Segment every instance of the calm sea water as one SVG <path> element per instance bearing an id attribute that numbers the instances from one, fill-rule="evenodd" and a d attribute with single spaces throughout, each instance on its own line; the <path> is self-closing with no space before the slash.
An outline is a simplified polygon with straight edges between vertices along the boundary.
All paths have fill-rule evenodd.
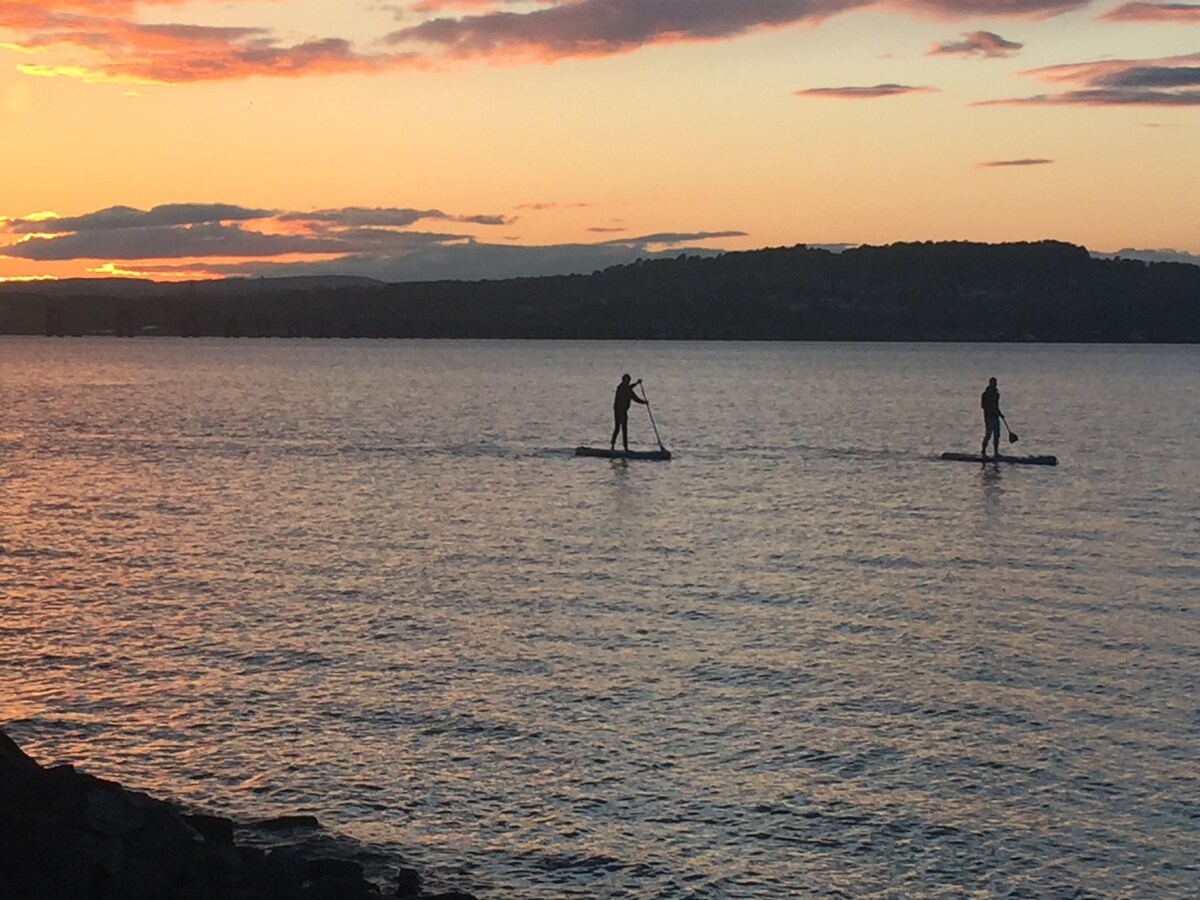
<path id="1" fill-rule="evenodd" d="M 136 787 L 243 818 L 310 811 L 336 831 L 401 854 L 443 886 L 465 886 L 484 898 L 893 896 L 1179 897 L 1200 894 L 1200 347 L 222 341 L 0 339 L 0 725 L 43 762 L 69 761 Z M 624 370 L 644 379 L 671 463 L 624 464 L 572 458 L 571 447 L 608 440 L 612 391 Z M 982 433 L 978 395 L 994 374 L 1020 451 L 1058 454 L 1060 468 L 985 467 L 935 460 L 942 449 L 976 450 Z M 644 409 L 631 410 L 635 445 L 655 442 Z"/>

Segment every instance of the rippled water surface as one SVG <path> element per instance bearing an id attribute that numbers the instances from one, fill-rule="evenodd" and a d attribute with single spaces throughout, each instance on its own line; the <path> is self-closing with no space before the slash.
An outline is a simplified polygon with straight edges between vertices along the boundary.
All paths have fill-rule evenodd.
<path id="1" fill-rule="evenodd" d="M 889 896 L 1193 896 L 1200 892 L 1200 348 L 1177 347 L 222 341 L 0 339 L 0 724 L 43 763 L 68 760 L 129 785 L 244 818 L 312 811 L 335 830 L 401 854 L 444 886 L 465 886 L 484 898 Z M 623 370 L 644 378 L 671 462 L 622 464 L 571 456 L 574 445 L 607 441 L 613 388 Z M 1023 452 L 1058 454 L 1060 468 L 987 467 L 936 460 L 939 451 L 978 449 L 978 396 L 992 374 Z M 655 442 L 641 407 L 630 413 L 636 445 Z"/>

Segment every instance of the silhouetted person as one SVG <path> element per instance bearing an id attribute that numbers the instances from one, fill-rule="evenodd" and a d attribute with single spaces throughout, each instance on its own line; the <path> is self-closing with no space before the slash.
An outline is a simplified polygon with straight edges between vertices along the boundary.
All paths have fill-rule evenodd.
<path id="1" fill-rule="evenodd" d="M 633 389 L 636 385 L 641 384 L 641 379 L 631 384 L 631 378 L 630 374 L 624 374 L 621 381 L 616 390 L 614 400 L 614 413 L 615 425 L 610 444 L 610 449 L 614 449 L 618 433 L 622 436 L 624 450 L 629 451 L 627 427 L 628 423 L 628 413 L 631 401 L 646 405 L 646 401 L 637 396 Z"/>
<path id="2" fill-rule="evenodd" d="M 986 459 L 986 450 L 989 439 L 992 439 L 994 456 L 999 457 L 999 449 L 1002 413 L 1000 409 L 1000 396 L 997 385 L 997 379 L 993 376 L 981 396 L 981 403 L 985 425 L 985 434 L 981 448 L 981 457 Z"/>

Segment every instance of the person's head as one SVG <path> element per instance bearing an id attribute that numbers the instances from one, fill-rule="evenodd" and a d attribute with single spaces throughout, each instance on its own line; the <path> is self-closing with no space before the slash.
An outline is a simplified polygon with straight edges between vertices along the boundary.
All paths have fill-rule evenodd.
<path id="1" fill-rule="evenodd" d="M 627 373 L 622 376 L 622 384 L 628 384 L 631 380 L 631 375 Z"/>
<path id="2" fill-rule="evenodd" d="M 994 377 L 990 377 L 988 383 L 991 388 L 997 386 L 997 379 Z"/>

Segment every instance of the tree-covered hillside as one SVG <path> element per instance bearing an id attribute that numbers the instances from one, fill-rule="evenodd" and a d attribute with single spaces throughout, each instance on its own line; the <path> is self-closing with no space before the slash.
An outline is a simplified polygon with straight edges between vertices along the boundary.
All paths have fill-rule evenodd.
<path id="1" fill-rule="evenodd" d="M 0 331 L 11 333 L 92 334 L 98 333 L 242 336 L 809 340 L 1200 341 L 1200 266 L 1092 258 L 1084 248 L 1056 242 L 989 244 L 954 242 L 863 247 L 838 253 L 800 247 L 639 262 L 584 275 L 487 281 L 386 284 L 364 281 L 249 280 L 179 284 L 97 280 L 65 285 L 4 285 L 0 291 Z"/>

